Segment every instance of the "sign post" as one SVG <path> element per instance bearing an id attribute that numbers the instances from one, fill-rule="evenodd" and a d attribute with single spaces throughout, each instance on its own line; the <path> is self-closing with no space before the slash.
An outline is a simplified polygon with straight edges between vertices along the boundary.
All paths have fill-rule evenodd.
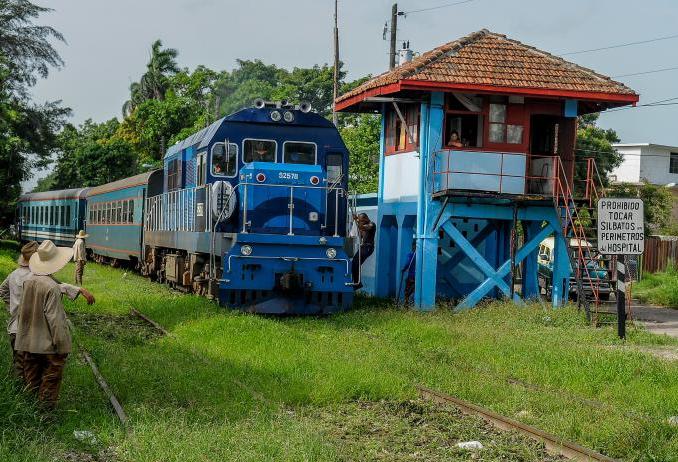
<path id="1" fill-rule="evenodd" d="M 612 255 L 617 255 L 617 281 L 616 302 L 618 322 L 618 335 L 621 339 L 625 339 L 626 309 L 626 292 L 625 279 L 626 269 L 624 263 L 624 255 L 641 255 L 644 250 L 644 205 L 641 199 L 629 199 L 603 198 L 598 201 L 598 247 L 601 254 Z"/>

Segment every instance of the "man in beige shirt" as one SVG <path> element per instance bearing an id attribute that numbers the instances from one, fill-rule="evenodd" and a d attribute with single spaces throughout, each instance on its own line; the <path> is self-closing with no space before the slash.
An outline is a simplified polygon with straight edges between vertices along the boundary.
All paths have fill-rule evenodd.
<path id="1" fill-rule="evenodd" d="M 76 265 L 75 270 L 75 283 L 78 285 L 82 285 L 82 279 L 86 262 L 86 254 L 85 239 L 89 236 L 83 231 L 85 230 L 80 230 L 76 237 L 75 242 L 73 246 L 73 259 Z"/>
<path id="2" fill-rule="evenodd" d="M 29 267 L 29 260 L 38 248 L 38 243 L 34 241 L 30 241 L 21 248 L 21 254 L 18 260 L 19 267 L 7 276 L 0 286 L 0 299 L 6 303 L 10 316 L 7 327 L 13 354 L 13 369 L 19 378 L 23 378 L 23 352 L 15 350 L 15 343 L 17 328 L 17 317 L 19 304 L 23 293 L 23 283 L 31 274 Z M 61 283 L 59 285 L 61 293 L 73 300 L 81 294 L 86 298 L 88 304 L 92 304 L 95 300 L 92 294 L 84 288 L 80 288 L 69 284 Z"/>
<path id="3" fill-rule="evenodd" d="M 39 400 L 49 409 L 53 409 L 57 401 L 66 359 L 71 350 L 71 336 L 65 311 L 61 299 L 61 291 L 58 283 L 50 276 L 65 266 L 74 253 L 71 248 L 56 247 L 49 239 L 42 242 L 29 261 L 29 268 L 32 274 L 24 281 L 22 296 L 18 311 L 16 340 L 15 345 L 17 350 L 24 352 L 24 380 L 31 391 L 37 391 Z"/>

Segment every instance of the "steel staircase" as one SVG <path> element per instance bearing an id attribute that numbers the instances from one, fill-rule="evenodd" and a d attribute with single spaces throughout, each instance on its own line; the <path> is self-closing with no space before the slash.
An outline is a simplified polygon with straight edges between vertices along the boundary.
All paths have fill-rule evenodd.
<path id="1" fill-rule="evenodd" d="M 576 196 L 570 185 L 565 169 L 561 161 L 557 159 L 557 173 L 554 179 L 554 205 L 561 220 L 562 227 L 568 250 L 568 255 L 576 284 L 577 300 L 579 307 L 583 306 L 588 320 L 597 323 L 602 300 L 601 293 L 601 283 L 609 283 L 609 264 L 604 268 L 608 273 L 607 282 L 597 277 L 592 277 L 592 268 L 596 268 L 597 254 L 597 202 L 604 194 L 603 183 L 593 158 L 586 158 L 586 169 L 587 173 L 583 188 L 582 195 Z M 591 244 L 585 246 L 581 243 Z"/>

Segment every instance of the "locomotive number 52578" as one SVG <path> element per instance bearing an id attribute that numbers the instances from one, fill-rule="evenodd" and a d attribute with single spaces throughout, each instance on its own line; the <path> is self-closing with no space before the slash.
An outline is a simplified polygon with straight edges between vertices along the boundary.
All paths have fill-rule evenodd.
<path id="1" fill-rule="evenodd" d="M 298 173 L 288 172 L 279 172 L 279 179 L 297 180 L 299 179 L 299 175 Z"/>

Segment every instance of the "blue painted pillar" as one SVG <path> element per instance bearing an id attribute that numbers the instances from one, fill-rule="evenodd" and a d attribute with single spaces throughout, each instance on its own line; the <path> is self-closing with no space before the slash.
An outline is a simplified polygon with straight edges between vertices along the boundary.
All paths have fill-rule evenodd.
<path id="1" fill-rule="evenodd" d="M 570 262 L 568 254 L 569 250 L 566 243 L 566 237 L 563 236 L 562 228 L 554 223 L 551 223 L 554 233 L 554 245 L 555 259 L 553 264 L 552 291 L 552 301 L 553 307 L 558 307 L 566 304 L 568 300 L 569 284 L 569 280 L 571 272 L 570 266 Z"/>
<path id="2" fill-rule="evenodd" d="M 415 305 L 418 309 L 427 311 L 435 308 L 438 252 L 438 239 L 437 230 L 432 229 L 437 208 L 433 203 L 427 185 L 434 155 L 442 146 L 444 115 L 444 92 L 431 92 L 430 103 L 423 103 L 421 107 L 420 148 L 419 177 L 419 191 L 417 205 L 417 244 L 415 296 Z"/>
<path id="3" fill-rule="evenodd" d="M 384 182 L 385 170 L 384 166 L 385 158 L 385 142 L 386 110 L 383 104 L 381 111 L 382 116 L 381 121 L 379 163 L 379 172 L 377 202 L 377 218 L 375 223 L 377 227 L 377 232 L 375 238 L 375 284 L 374 291 L 375 296 L 388 297 L 388 287 L 387 280 L 390 270 L 388 272 L 390 252 L 390 243 L 386 242 L 388 238 L 388 233 L 385 233 L 382 224 L 384 221 L 384 207 L 382 206 L 384 199 L 384 190 L 385 186 Z"/>
<path id="4" fill-rule="evenodd" d="M 522 295 L 524 300 L 538 298 L 540 295 L 538 283 L 538 254 L 539 250 L 538 246 L 525 258 L 524 269 L 524 273 L 522 276 Z M 541 222 L 534 221 L 526 222 L 525 232 L 526 230 L 525 242 L 527 242 L 534 236 L 538 234 L 541 229 Z"/>

